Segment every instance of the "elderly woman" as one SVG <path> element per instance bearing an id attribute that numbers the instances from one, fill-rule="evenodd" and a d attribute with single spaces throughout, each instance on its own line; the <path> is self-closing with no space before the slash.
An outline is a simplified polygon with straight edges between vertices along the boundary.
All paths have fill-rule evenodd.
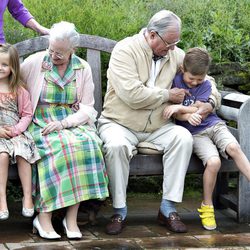
<path id="1" fill-rule="evenodd" d="M 27 86 L 31 96 L 34 113 L 32 124 L 28 127 L 38 148 L 41 158 L 37 163 L 37 171 L 33 177 L 35 196 L 35 208 L 39 213 L 33 222 L 33 230 L 38 232 L 41 237 L 49 239 L 54 239 L 62 237 L 55 232 L 51 220 L 53 210 L 67 207 L 66 215 L 63 221 L 63 226 L 68 238 L 81 238 L 82 235 L 77 225 L 77 215 L 80 202 L 91 199 L 105 199 L 108 195 L 108 181 L 104 162 L 100 146 L 100 140 L 97 136 L 94 125 L 96 113 L 93 107 L 94 101 L 93 92 L 94 86 L 90 67 L 87 62 L 81 59 L 74 54 L 80 35 L 76 32 L 74 24 L 66 22 L 60 22 L 52 26 L 49 39 L 49 49 L 45 52 L 40 52 L 30 56 L 22 63 L 21 68 L 23 79 Z"/>

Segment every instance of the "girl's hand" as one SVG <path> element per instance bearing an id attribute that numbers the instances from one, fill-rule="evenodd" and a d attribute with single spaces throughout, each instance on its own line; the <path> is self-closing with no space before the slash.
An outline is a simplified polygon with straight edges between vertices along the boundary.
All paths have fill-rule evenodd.
<path id="1" fill-rule="evenodd" d="M 0 127 L 0 138 L 9 139 L 13 138 L 12 137 L 12 135 L 10 127 Z"/>
<path id="2" fill-rule="evenodd" d="M 196 126 L 200 125 L 201 121 L 202 121 L 202 117 L 201 115 L 197 113 L 193 113 L 192 115 L 191 113 L 188 119 L 188 121 L 191 125 Z"/>
<path id="3" fill-rule="evenodd" d="M 53 121 L 55 122 L 51 122 L 46 125 L 43 129 L 42 131 L 42 135 L 47 135 L 52 132 L 57 131 L 59 131 L 63 129 L 62 123 L 59 121 Z"/>

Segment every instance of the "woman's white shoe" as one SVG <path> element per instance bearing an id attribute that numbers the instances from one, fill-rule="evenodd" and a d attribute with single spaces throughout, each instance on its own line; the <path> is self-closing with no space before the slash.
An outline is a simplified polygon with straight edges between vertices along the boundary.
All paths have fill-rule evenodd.
<path id="1" fill-rule="evenodd" d="M 40 236 L 41 237 L 47 239 L 58 239 L 62 237 L 54 231 L 48 232 L 44 231 L 41 226 L 38 219 L 38 216 L 36 216 L 36 217 L 33 221 L 33 233 L 37 233 L 37 230 Z"/>
<path id="2" fill-rule="evenodd" d="M 0 220 L 7 220 L 9 217 L 9 212 L 7 208 L 6 210 L 4 210 L 0 211 Z"/>
<path id="3" fill-rule="evenodd" d="M 78 239 L 82 238 L 82 233 L 80 232 L 75 232 L 69 231 L 67 227 L 66 218 L 64 218 L 62 223 L 66 233 L 68 239 Z"/>

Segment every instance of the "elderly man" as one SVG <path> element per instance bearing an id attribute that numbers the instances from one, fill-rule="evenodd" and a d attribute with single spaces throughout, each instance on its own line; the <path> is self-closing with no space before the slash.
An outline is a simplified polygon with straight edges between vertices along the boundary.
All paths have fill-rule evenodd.
<path id="1" fill-rule="evenodd" d="M 107 74 L 108 78 L 108 85 L 102 115 L 99 119 L 99 131 L 101 138 L 104 142 L 104 151 L 110 183 L 110 188 L 113 200 L 114 214 L 106 228 L 106 234 L 118 234 L 122 232 L 127 213 L 126 196 L 126 191 L 129 175 L 129 163 L 133 155 L 132 151 L 136 148 L 138 143 L 144 141 L 152 143 L 156 148 L 163 153 L 163 194 L 158 216 L 159 223 L 164 225 L 173 232 L 187 232 L 187 228 L 180 218 L 175 208 L 175 202 L 182 202 L 185 176 L 192 151 L 192 136 L 185 128 L 176 125 L 170 120 L 164 120 L 162 113 L 164 108 L 171 103 L 181 103 L 187 91 L 183 89 L 171 89 L 172 81 L 184 57 L 184 52 L 176 46 L 180 40 L 181 28 L 181 19 L 169 10 L 163 10 L 153 15 L 146 28 L 142 29 L 139 34 L 126 38 L 118 43 L 112 53 Z M 208 103 L 203 104 L 203 115 L 211 112 L 220 96 L 215 87 L 210 100 L 212 104 Z"/>

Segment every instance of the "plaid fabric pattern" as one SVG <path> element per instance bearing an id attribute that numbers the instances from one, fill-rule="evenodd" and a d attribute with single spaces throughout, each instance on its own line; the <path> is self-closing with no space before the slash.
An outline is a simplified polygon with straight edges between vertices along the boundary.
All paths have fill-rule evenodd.
<path id="1" fill-rule="evenodd" d="M 43 64 L 52 65 L 53 67 L 49 70 L 46 71 L 45 77 L 47 81 L 52 82 L 55 84 L 56 84 L 62 88 L 63 89 L 66 84 L 73 82 L 71 81 L 75 80 L 75 70 L 84 68 L 84 66 L 81 62 L 76 55 L 73 54 L 71 57 L 71 60 L 69 64 L 63 77 L 62 79 L 58 73 L 57 67 L 53 65 L 49 56 L 45 56 L 43 63 Z"/>
<path id="2" fill-rule="evenodd" d="M 54 132 L 42 137 L 41 130 L 48 122 L 63 119 L 73 112 L 69 106 L 65 105 L 52 105 L 47 107 L 38 105 L 32 123 L 29 128 L 39 151 L 41 158 L 37 164 L 37 168 L 33 168 L 33 193 L 35 196 L 35 207 L 38 212 L 49 212 L 61 208 L 73 205 L 84 200 L 95 199 L 103 199 L 108 197 L 108 179 L 101 150 L 101 142 L 96 133 L 96 130 L 88 125 L 84 125 L 74 128 L 64 129 L 58 132 Z M 63 92 L 61 86 L 51 83 L 51 77 L 49 81 L 44 81 L 40 102 L 44 103 L 73 104 L 76 100 L 76 94 L 75 81 L 65 84 Z M 56 71 L 52 74 L 56 77 Z"/>

